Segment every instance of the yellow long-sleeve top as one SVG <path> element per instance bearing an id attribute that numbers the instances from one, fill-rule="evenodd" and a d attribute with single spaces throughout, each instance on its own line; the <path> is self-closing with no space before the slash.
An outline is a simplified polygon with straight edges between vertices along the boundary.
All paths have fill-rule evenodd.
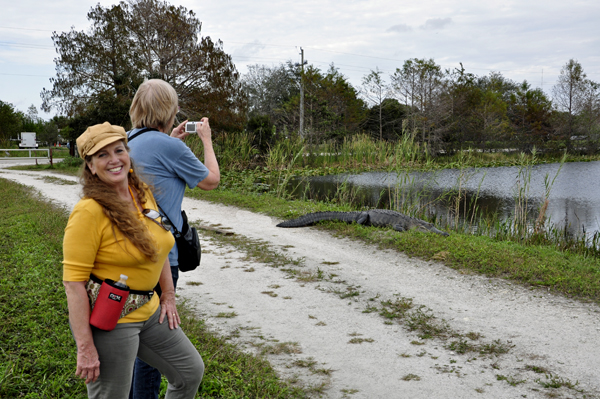
<path id="1" fill-rule="evenodd" d="M 148 259 L 115 227 L 104 213 L 101 206 L 93 199 L 84 198 L 77 203 L 72 212 L 65 230 L 63 245 L 63 281 L 88 281 L 91 273 L 103 280 L 107 279 L 118 280 L 121 273 L 128 276 L 127 283 L 131 290 L 151 291 L 157 284 L 165 261 L 174 243 L 173 235 L 146 217 L 142 217 L 158 246 L 158 256 L 156 262 L 152 262 Z M 156 310 L 159 304 L 159 297 L 155 294 L 149 302 L 120 319 L 117 323 L 139 322 L 147 320 Z M 146 196 L 147 200 L 143 207 L 157 210 L 156 202 L 149 191 Z"/>

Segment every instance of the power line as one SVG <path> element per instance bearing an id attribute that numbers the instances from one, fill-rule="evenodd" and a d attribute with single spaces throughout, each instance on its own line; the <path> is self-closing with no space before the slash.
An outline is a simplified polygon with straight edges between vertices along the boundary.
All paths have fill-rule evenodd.
<path id="1" fill-rule="evenodd" d="M 0 71 L 0 75 L 5 76 L 18 76 L 37 77 L 41 77 L 50 79 L 53 76 L 42 75 L 24 74 L 5 73 L 1 73 Z"/>
<path id="2" fill-rule="evenodd" d="M 283 62 L 281 58 L 258 57 L 250 56 L 236 55 L 232 55 L 232 58 L 237 59 L 256 60 L 270 60 L 274 61 Z"/>
<path id="3" fill-rule="evenodd" d="M 28 28 L 14 27 L 10 27 L 0 26 L 0 29 L 8 29 L 21 30 L 38 31 L 49 32 L 53 32 L 53 30 L 41 29 Z"/>
<path id="4" fill-rule="evenodd" d="M 299 46 L 285 45 L 272 44 L 262 43 L 258 43 L 254 42 L 252 43 L 242 42 L 228 41 L 227 43 L 241 44 L 246 45 L 262 46 L 275 47 L 292 47 L 294 48 Z M 223 44 L 226 44 L 224 41 Z"/>
<path id="5" fill-rule="evenodd" d="M 0 46 L 13 47 L 34 48 L 50 49 L 54 49 L 54 46 L 41 45 L 22 43 L 18 43 L 10 42 L 0 41 Z"/>

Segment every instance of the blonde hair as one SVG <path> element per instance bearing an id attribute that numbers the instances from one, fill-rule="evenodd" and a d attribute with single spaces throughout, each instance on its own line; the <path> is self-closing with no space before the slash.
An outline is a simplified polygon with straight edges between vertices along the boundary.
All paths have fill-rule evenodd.
<path id="1" fill-rule="evenodd" d="M 129 113 L 133 128 L 140 128 L 147 127 L 162 130 L 170 129 L 169 123 L 171 123 L 178 108 L 178 97 L 174 88 L 168 83 L 160 79 L 152 79 L 144 82 L 138 89 L 131 104 Z"/>
<path id="2" fill-rule="evenodd" d="M 81 171 L 80 181 L 83 187 L 83 193 L 85 197 L 90 198 L 94 200 L 101 205 L 105 214 L 112 223 L 113 233 L 116 236 L 114 229 L 115 225 L 121 233 L 145 256 L 154 263 L 157 259 L 157 245 L 143 222 L 139 220 L 136 214 L 129 209 L 130 203 L 119 198 L 111 187 L 104 182 L 96 175 L 92 174 L 87 164 L 91 160 L 92 156 L 87 156 Z M 129 173 L 128 180 L 130 187 L 135 190 L 142 205 L 146 203 L 146 191 L 148 187 L 138 176 L 135 172 L 132 161 L 131 167 L 133 171 Z M 129 147 L 125 147 L 129 152 Z"/>

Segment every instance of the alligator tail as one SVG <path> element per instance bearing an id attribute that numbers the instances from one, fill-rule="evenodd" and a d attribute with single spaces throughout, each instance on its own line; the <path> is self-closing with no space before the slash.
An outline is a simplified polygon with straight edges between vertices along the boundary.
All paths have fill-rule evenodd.
<path id="1" fill-rule="evenodd" d="M 302 227 L 312 225 L 321 221 L 331 221 L 329 220 L 342 221 L 347 223 L 356 222 L 361 212 L 343 212 L 327 211 L 325 212 L 318 212 L 306 214 L 295 219 L 288 220 L 278 224 L 277 227 Z"/>

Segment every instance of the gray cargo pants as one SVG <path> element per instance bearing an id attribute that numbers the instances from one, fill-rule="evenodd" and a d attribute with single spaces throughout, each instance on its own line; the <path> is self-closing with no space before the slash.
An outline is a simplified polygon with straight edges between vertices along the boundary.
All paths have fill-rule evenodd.
<path id="1" fill-rule="evenodd" d="M 89 399 L 128 399 L 134 363 L 137 356 L 160 371 L 167 379 L 169 383 L 166 395 L 167 399 L 193 399 L 201 382 L 204 370 L 204 365 L 201 357 L 180 327 L 170 331 L 166 317 L 162 324 L 158 323 L 160 312 L 160 307 L 146 322 L 117 324 L 115 329 L 109 332 L 92 327 L 94 342 L 99 355 L 100 365 L 100 375 L 97 381 L 87 385 Z"/>

